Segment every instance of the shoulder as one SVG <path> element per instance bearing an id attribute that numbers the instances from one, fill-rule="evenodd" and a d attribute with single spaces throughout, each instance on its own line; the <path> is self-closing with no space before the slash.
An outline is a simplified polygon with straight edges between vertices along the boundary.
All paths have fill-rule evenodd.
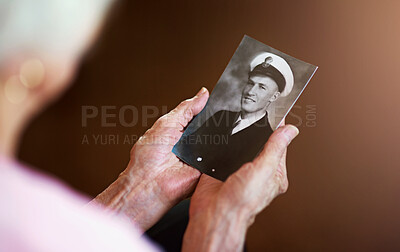
<path id="1" fill-rule="evenodd" d="M 78 251 L 83 250 L 110 251 L 106 249 L 118 246 L 125 247 L 125 251 L 150 251 L 154 248 L 141 239 L 138 231 L 126 224 L 125 220 L 109 215 L 99 207 L 90 206 L 82 207 L 87 203 L 87 199 L 74 192 L 55 179 L 39 173 L 31 169 L 18 164 L 9 162 L 2 164 L 0 159 L 0 198 L 8 204 L 2 206 L 0 213 L 0 233 L 5 234 L 0 237 L 0 251 L 5 251 L 13 245 L 12 241 L 21 240 L 27 241 L 22 246 L 22 250 L 31 251 L 59 251 L 58 245 L 63 242 L 65 251 Z M 33 233 L 37 239 L 36 243 L 28 242 Z M 49 243 L 48 240 L 57 242 Z M 76 241 L 71 243 L 67 241 Z"/>
<path id="2" fill-rule="evenodd" d="M 266 115 L 257 121 L 253 124 L 254 128 L 264 131 L 266 130 L 272 133 L 273 131 L 273 130 L 269 121 L 268 112 Z"/>

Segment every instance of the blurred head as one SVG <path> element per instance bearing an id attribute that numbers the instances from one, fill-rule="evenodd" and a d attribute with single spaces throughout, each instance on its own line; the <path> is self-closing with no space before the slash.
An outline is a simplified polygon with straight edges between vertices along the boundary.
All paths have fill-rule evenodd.
<path id="1" fill-rule="evenodd" d="M 0 133 L 0 152 L 8 156 L 15 156 L 20 136 L 29 119 L 42 109 L 45 105 L 59 97 L 68 86 L 74 76 L 75 71 L 82 55 L 95 39 L 108 6 L 112 0 L 0 0 Z"/>
<path id="2" fill-rule="evenodd" d="M 280 94 L 277 83 L 270 77 L 263 75 L 250 75 L 246 84 L 243 89 L 241 102 L 241 106 L 242 112 L 248 113 L 254 113 L 262 111 L 265 112 L 269 104 L 274 101 L 278 98 Z"/>
<path id="3" fill-rule="evenodd" d="M 18 107 L 29 106 L 38 109 L 62 93 L 68 85 L 73 76 L 78 63 L 82 55 L 94 40 L 98 31 L 105 12 L 111 0 L 1 0 L 0 5 L 0 97 L 3 103 L 8 103 Z"/>

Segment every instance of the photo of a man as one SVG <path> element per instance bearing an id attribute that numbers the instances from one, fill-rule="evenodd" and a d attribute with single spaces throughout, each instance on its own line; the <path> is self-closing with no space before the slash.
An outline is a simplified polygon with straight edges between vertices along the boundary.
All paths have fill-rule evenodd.
<path id="1" fill-rule="evenodd" d="M 246 74 L 239 78 L 238 90 L 241 94 L 231 99 L 240 99 L 238 108 L 219 109 L 204 121 L 199 123 L 200 118 L 195 118 L 192 123 L 198 123 L 199 127 L 193 131 L 186 130 L 179 142 L 174 147 L 173 152 L 185 162 L 205 173 L 223 181 L 231 174 L 238 169 L 245 163 L 253 160 L 261 150 L 276 127 L 271 126 L 268 110 L 273 103 L 288 96 L 292 92 L 295 81 L 294 74 L 291 67 L 285 59 L 271 52 L 265 51 L 258 51 L 243 68 L 248 69 Z M 289 100 L 286 106 L 288 112 L 294 101 Z M 229 71 L 224 73 L 221 79 L 230 72 Z M 220 99 L 219 94 L 212 99 Z M 216 90 L 222 87 L 217 84 Z M 221 94 L 228 90 L 220 90 Z M 252 39 L 245 36 L 244 40 Z"/>
<path id="2" fill-rule="evenodd" d="M 271 53 L 266 52 L 260 54 L 251 62 L 250 67 L 251 70 L 246 84 L 243 89 L 241 100 L 241 110 L 232 132 L 234 134 L 250 126 L 264 117 L 269 126 L 267 111 L 269 105 L 281 97 L 287 96 L 292 90 L 294 78 L 290 67 L 285 60 L 278 56 Z"/>

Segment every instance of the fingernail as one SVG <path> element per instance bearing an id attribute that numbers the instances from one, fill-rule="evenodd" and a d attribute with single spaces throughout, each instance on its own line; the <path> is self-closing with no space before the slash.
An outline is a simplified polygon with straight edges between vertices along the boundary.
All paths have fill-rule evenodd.
<path id="1" fill-rule="evenodd" d="M 194 96 L 197 97 L 198 97 L 205 93 L 207 90 L 205 87 L 202 87 L 199 92 Z"/>
<path id="2" fill-rule="evenodd" d="M 283 133 L 289 137 L 290 139 L 290 141 L 294 139 L 299 133 L 299 132 L 298 128 L 292 125 L 287 125 L 285 128 Z"/>

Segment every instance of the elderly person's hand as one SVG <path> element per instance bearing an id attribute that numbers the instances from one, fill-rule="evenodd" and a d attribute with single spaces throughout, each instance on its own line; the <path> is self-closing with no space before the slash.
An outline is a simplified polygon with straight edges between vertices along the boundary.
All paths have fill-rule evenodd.
<path id="1" fill-rule="evenodd" d="M 256 215 L 267 206 L 279 194 L 286 192 L 288 185 L 286 170 L 286 151 L 289 144 L 298 133 L 298 129 L 291 125 L 287 125 L 279 128 L 272 134 L 261 153 L 253 162 L 244 164 L 238 171 L 232 174 L 224 183 L 204 174 L 202 175 L 194 193 L 192 197 L 190 208 L 190 219 L 188 227 L 185 234 L 183 245 L 183 251 L 241 251 L 243 246 L 247 228 L 252 224 Z"/>
<path id="2" fill-rule="evenodd" d="M 94 200 L 95 203 L 99 203 L 116 212 L 124 214 L 130 218 L 136 225 L 145 230 L 152 226 L 157 221 L 173 206 L 192 193 L 197 183 L 200 176 L 200 172 L 190 167 L 181 161 L 172 153 L 172 149 L 183 133 L 184 129 L 191 120 L 196 115 L 204 108 L 209 96 L 207 89 L 202 88 L 194 98 L 184 101 L 172 111 L 158 119 L 154 125 L 143 135 L 133 147 L 131 151 L 131 159 L 126 169 L 121 174 L 117 180 Z"/>

